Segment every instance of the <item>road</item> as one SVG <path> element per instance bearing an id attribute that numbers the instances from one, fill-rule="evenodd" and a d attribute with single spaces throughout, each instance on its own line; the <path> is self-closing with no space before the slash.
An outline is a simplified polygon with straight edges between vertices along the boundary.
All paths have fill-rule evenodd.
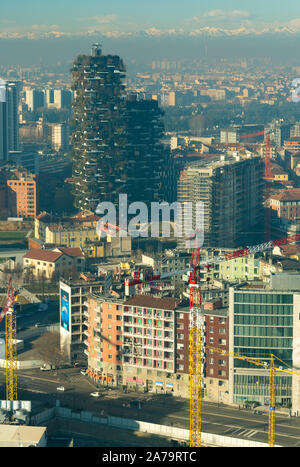
<path id="1" fill-rule="evenodd" d="M 110 391 L 99 390 L 105 395 L 98 399 L 91 398 L 90 393 L 96 390 L 96 386 L 80 373 L 77 368 L 65 370 L 59 370 L 57 377 L 51 372 L 43 373 L 39 370 L 27 370 L 18 374 L 18 398 L 22 400 L 32 400 L 33 405 L 54 405 L 56 400 L 60 400 L 62 406 L 90 411 L 96 414 L 113 415 L 183 428 L 189 429 L 189 401 L 180 398 L 164 395 L 133 393 L 125 394 L 121 391 L 114 389 Z M 268 443 L 268 414 L 254 415 L 251 411 L 241 410 L 227 406 L 204 402 L 202 402 L 202 431 L 219 435 Z M 300 447 L 300 418 L 289 418 L 284 415 L 276 414 L 276 434 L 275 443 L 287 447 Z M 5 372 L 0 372 L 1 399 L 5 398 Z M 136 401 L 137 399 L 141 401 L 141 409 L 136 405 L 127 408 L 130 400 Z M 63 393 L 59 393 L 55 388 L 63 384 L 67 390 Z"/>
<path id="2" fill-rule="evenodd" d="M 29 304 L 27 305 L 22 305 L 21 310 L 17 314 L 17 325 L 18 339 L 24 339 L 32 337 L 32 333 L 34 326 L 38 323 L 45 326 L 51 324 L 55 324 L 59 322 L 59 307 L 57 299 L 56 301 L 52 301 L 48 304 L 43 304 L 45 309 L 42 311 L 40 311 L 40 303 Z M 0 324 L 0 332 L 4 333 L 5 329 L 5 319 Z"/>

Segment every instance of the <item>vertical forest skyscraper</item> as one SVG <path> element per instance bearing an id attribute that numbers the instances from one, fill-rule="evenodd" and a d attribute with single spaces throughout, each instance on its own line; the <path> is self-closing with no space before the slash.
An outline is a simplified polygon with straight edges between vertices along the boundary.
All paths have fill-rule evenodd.
<path id="1" fill-rule="evenodd" d="M 73 123 L 74 129 L 72 137 L 73 157 L 73 173 L 75 206 L 80 209 L 86 209 L 95 210 L 99 202 L 106 201 L 117 203 L 119 193 L 125 193 L 126 176 L 125 143 L 126 130 L 125 126 L 124 111 L 126 104 L 123 80 L 125 76 L 125 66 L 119 56 L 103 55 L 99 44 L 94 44 L 91 51 L 91 55 L 79 55 L 74 62 L 72 70 L 74 98 L 73 103 Z"/>

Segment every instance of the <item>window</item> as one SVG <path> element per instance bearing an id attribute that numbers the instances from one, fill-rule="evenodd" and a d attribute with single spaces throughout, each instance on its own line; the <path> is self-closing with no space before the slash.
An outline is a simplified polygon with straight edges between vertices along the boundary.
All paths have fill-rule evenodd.
<path id="1" fill-rule="evenodd" d="M 212 327 L 210 327 L 210 333 L 213 333 L 214 332 L 214 328 Z"/>
<path id="2" fill-rule="evenodd" d="M 112 319 L 112 315 L 110 314 L 108 314 L 108 319 Z"/>
<path id="3" fill-rule="evenodd" d="M 110 353 L 108 356 L 108 359 L 112 359 L 112 355 Z"/>
<path id="4" fill-rule="evenodd" d="M 220 334 L 225 334 L 226 333 L 226 329 L 224 328 L 220 328 L 219 331 Z"/>

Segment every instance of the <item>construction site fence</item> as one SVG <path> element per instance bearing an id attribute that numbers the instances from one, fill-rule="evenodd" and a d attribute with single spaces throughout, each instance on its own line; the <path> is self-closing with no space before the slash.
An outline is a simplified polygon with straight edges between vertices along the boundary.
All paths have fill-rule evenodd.
<path id="1" fill-rule="evenodd" d="M 71 409 L 57 406 L 57 407 L 49 409 L 41 413 L 31 417 L 31 423 L 39 426 L 54 418 L 66 418 L 83 422 L 99 424 L 126 430 L 142 432 L 165 437 L 189 443 L 190 434 L 189 430 L 176 427 L 156 424 L 130 419 L 112 416 L 96 416 L 90 412 L 86 411 L 72 411 Z M 268 447 L 268 444 L 254 441 L 223 436 L 210 433 L 206 433 L 202 432 L 201 437 L 203 445 L 225 447 Z"/>

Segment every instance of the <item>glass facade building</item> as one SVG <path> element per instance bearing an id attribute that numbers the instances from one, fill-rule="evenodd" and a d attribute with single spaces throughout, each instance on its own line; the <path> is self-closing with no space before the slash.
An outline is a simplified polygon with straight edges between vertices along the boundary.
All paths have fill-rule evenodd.
<path id="1" fill-rule="evenodd" d="M 293 366 L 294 305 L 295 293 L 262 289 L 246 289 L 240 288 L 230 290 L 230 322 L 231 334 L 230 351 L 237 355 L 243 355 L 269 364 L 272 353 L 283 362 L 276 360 L 276 366 Z M 232 403 L 241 403 L 248 401 L 256 401 L 262 404 L 268 404 L 269 398 L 269 374 L 268 370 L 244 360 L 232 358 L 230 379 L 231 378 Z M 276 403 L 281 405 L 288 406 L 292 403 L 292 375 L 277 372 L 276 381 Z"/>

